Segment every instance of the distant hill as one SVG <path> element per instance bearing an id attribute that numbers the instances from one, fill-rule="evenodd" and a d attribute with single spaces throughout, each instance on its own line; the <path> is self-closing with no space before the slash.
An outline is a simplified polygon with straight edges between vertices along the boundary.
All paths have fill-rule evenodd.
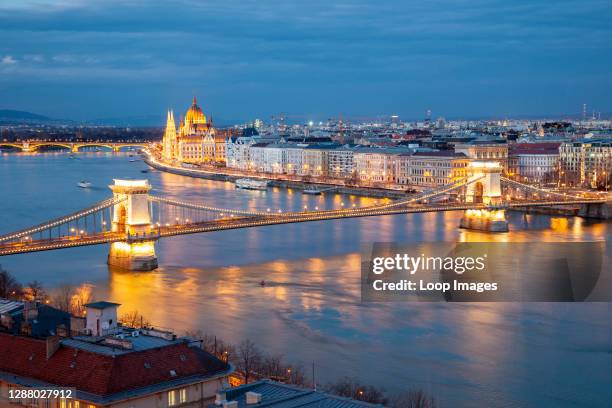
<path id="1" fill-rule="evenodd" d="M 41 115 L 25 111 L 14 110 L 4 109 L 0 109 L 0 123 L 51 123 L 57 121 L 46 116 Z"/>
<path id="2" fill-rule="evenodd" d="M 9 109 L 0 109 L 0 125 L 49 125 L 54 126 L 73 125 L 77 122 L 67 119 L 58 119 L 26 111 L 13 110 Z"/>

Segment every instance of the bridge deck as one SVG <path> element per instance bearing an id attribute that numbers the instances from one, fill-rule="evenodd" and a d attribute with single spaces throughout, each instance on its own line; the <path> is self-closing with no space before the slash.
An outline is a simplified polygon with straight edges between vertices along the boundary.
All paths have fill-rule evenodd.
<path id="1" fill-rule="evenodd" d="M 385 206 L 323 211 L 289 213 L 281 215 L 276 214 L 236 217 L 196 223 L 189 223 L 167 226 L 161 226 L 154 229 L 148 239 L 154 239 L 180 235 L 273 225 L 337 219 L 402 214 L 448 211 L 460 211 L 470 209 L 485 209 L 493 207 L 481 203 L 469 204 L 435 204 L 421 205 L 414 204 L 410 206 L 396 207 Z M 0 243 L 0 256 L 100 244 L 138 239 L 138 237 L 128 237 L 126 233 L 110 232 L 88 235 L 74 236 L 40 240 L 30 240 L 26 242 L 16 242 Z M 593 204 L 603 204 L 604 200 L 569 200 L 561 202 L 547 201 L 515 201 L 494 207 L 503 208 L 566 205 Z"/>

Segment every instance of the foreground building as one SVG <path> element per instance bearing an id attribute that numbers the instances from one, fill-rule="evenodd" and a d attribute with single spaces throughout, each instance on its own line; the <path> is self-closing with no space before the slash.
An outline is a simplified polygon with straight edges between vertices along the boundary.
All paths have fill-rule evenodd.
<path id="1" fill-rule="evenodd" d="M 178 132 L 175 124 L 173 111 L 168 112 L 166 128 L 162 142 L 162 156 L 165 161 L 177 161 L 183 163 L 195 164 L 214 163 L 224 163 L 226 159 L 225 147 L 226 149 L 225 136 L 217 132 L 213 126 L 212 119 L 207 117 L 197 103 L 197 99 L 194 97 L 191 105 L 187 111 L 184 118 L 179 121 Z"/>
<path id="2" fill-rule="evenodd" d="M 268 380 L 262 380 L 233 388 L 223 390 L 218 393 L 214 405 L 210 405 L 209 408 L 256 408 L 260 407 L 273 408 L 371 408 L 377 407 L 382 408 L 383 406 L 337 396 L 309 389 L 301 388 Z"/>
<path id="3" fill-rule="evenodd" d="M 11 406 L 62 408 L 136 407 L 204 407 L 213 401 L 217 391 L 227 386 L 227 379 L 232 367 L 202 350 L 198 343 L 186 338 L 178 338 L 173 333 L 149 328 L 136 329 L 119 326 L 117 322 L 117 304 L 108 302 L 97 302 L 86 305 L 87 312 L 86 323 L 78 335 L 70 336 L 55 335 L 43 337 L 17 335 L 0 331 L 0 406 L 9 405 L 8 394 L 10 389 L 64 387 L 77 389 L 72 399 L 43 401 L 39 404 L 32 400 L 10 401 Z"/>

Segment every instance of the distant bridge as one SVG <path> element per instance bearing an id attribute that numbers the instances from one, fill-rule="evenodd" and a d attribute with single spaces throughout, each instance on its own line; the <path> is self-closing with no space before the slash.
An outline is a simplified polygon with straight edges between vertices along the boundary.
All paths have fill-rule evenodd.
<path id="1" fill-rule="evenodd" d="M 144 148 L 147 143 L 119 142 L 73 142 L 51 141 L 33 141 L 11 142 L 0 142 L 0 147 L 9 147 L 19 149 L 24 152 L 36 152 L 42 147 L 58 147 L 67 149 L 76 154 L 82 147 L 97 147 L 106 148 L 115 152 L 117 152 L 124 148 Z"/>
<path id="2" fill-rule="evenodd" d="M 465 178 L 443 187 L 422 192 L 406 199 L 374 206 L 328 210 L 285 212 L 278 210 L 245 210 L 220 208 L 198 203 L 192 203 L 149 194 L 151 187 L 146 180 L 117 180 L 110 186 L 114 196 L 89 208 L 28 228 L 0 236 L 0 256 L 81 246 L 112 243 L 108 260 L 111 265 L 130 270 L 151 270 L 158 266 L 153 242 L 161 238 L 179 235 L 303 222 L 386 215 L 463 210 L 465 214 L 462 223 L 463 227 L 488 231 L 508 231 L 504 210 L 519 207 L 578 205 L 587 207 L 589 212 L 603 212 L 607 207 L 606 200 L 581 197 L 545 190 L 511 180 L 500 176 L 499 168 L 484 168 L 474 167 Z M 463 202 L 452 202 L 446 199 L 449 194 L 460 189 L 466 198 Z M 507 190 L 502 195 L 502 185 Z"/>

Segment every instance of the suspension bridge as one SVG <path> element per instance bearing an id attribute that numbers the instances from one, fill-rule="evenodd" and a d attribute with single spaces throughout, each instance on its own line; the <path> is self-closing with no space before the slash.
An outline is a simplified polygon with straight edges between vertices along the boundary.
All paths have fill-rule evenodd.
<path id="1" fill-rule="evenodd" d="M 142 148 L 147 145 L 144 143 L 118 142 L 73 142 L 51 141 L 43 141 L 33 140 L 35 141 L 0 142 L 0 147 L 20 149 L 23 152 L 28 152 L 30 153 L 38 151 L 41 147 L 56 147 L 68 149 L 73 153 L 79 152 L 82 148 L 91 147 L 105 148 L 113 151 L 114 152 L 118 152 L 125 148 Z"/>
<path id="2" fill-rule="evenodd" d="M 0 256 L 51 250 L 90 245 L 110 244 L 108 264 L 130 270 L 152 270 L 158 266 L 154 243 L 159 239 L 179 235 L 284 224 L 348 218 L 444 211 L 465 211 L 460 227 L 489 231 L 507 231 L 508 225 L 504 210 L 516 207 L 575 205 L 584 206 L 584 215 L 603 216 L 607 209 L 606 200 L 581 197 L 541 189 L 506 178 L 501 175 L 501 168 L 495 163 L 472 163 L 467 177 L 445 186 L 425 191 L 407 198 L 389 203 L 369 206 L 314 211 L 250 210 L 219 208 L 150 194 L 151 187 L 147 180 L 115 180 L 111 188 L 113 196 L 90 207 L 34 226 L 0 236 Z M 461 196 L 462 200 L 450 198 Z"/>

